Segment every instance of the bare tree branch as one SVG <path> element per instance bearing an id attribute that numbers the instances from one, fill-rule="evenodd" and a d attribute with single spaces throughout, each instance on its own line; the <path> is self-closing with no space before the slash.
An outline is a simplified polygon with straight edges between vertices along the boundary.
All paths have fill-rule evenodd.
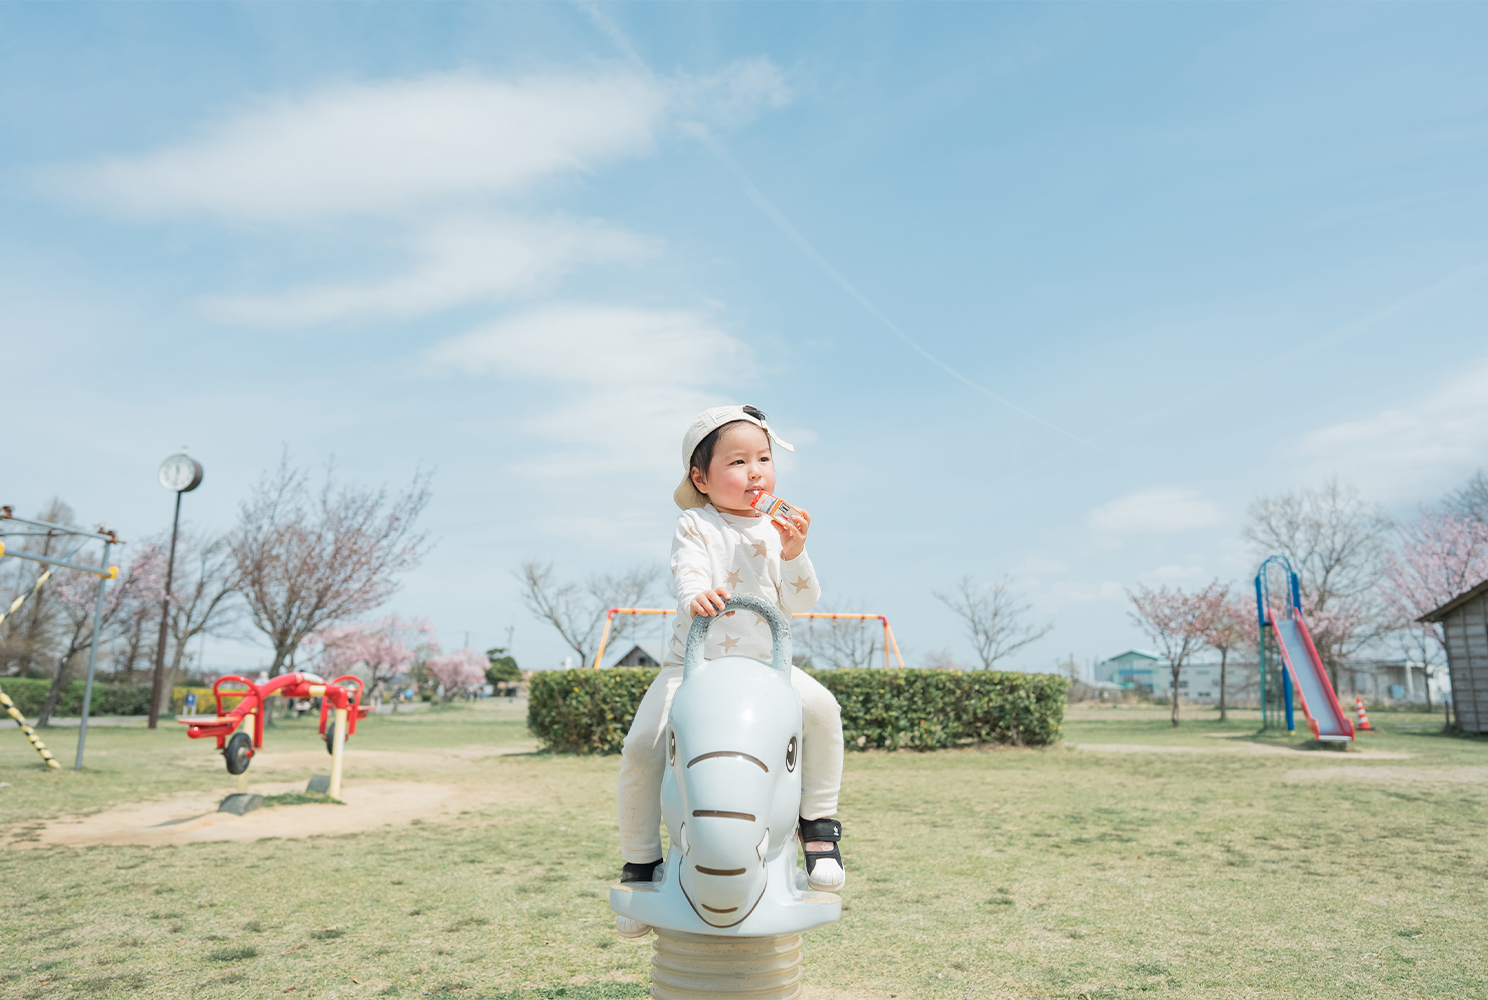
<path id="1" fill-rule="evenodd" d="M 662 572 L 658 566 L 638 566 L 624 573 L 595 576 L 584 586 L 555 581 L 552 565 L 529 559 L 516 575 L 523 586 L 520 600 L 535 616 L 553 626 L 568 647 L 574 650 L 581 666 L 590 665 L 597 650 L 607 611 L 612 607 L 636 607 L 645 604 Z M 612 624 L 609 641 L 613 643 L 622 639 L 639 625 L 631 616 L 616 616 Z"/>
<path id="2" fill-rule="evenodd" d="M 932 592 L 961 619 L 981 661 L 984 669 L 993 669 L 996 663 L 1048 634 L 1053 629 L 1053 624 L 1033 625 L 1025 623 L 1024 618 L 1031 609 L 1013 589 L 1009 578 L 1003 577 L 990 586 L 979 584 L 970 574 L 961 578 L 953 593 Z"/>
<path id="3" fill-rule="evenodd" d="M 1318 650 L 1327 665 L 1336 689 L 1340 664 L 1363 647 L 1381 639 L 1397 625 L 1383 603 L 1375 584 L 1384 562 L 1393 521 L 1377 506 L 1366 503 L 1357 487 L 1341 485 L 1335 477 L 1317 488 L 1254 500 L 1248 511 L 1250 521 L 1242 531 L 1259 556 L 1284 554 L 1298 574 L 1309 615 L 1327 612 L 1349 622 L 1351 627 L 1338 633 L 1338 643 L 1325 642 L 1315 633 Z"/>
<path id="4" fill-rule="evenodd" d="M 337 483 L 334 464 L 327 465 L 324 486 L 312 495 L 304 471 L 291 467 L 287 451 L 276 471 L 266 474 L 243 503 L 229 543 L 252 624 L 266 635 L 275 652 L 270 674 L 280 674 L 306 635 L 328 625 L 368 613 L 386 601 L 397 590 L 399 575 L 417 565 L 428 549 L 427 537 L 415 531 L 415 523 L 430 499 L 429 474 L 419 471 L 405 490 L 397 494 Z"/>
<path id="5" fill-rule="evenodd" d="M 1476 521 L 1483 524 L 1488 524 L 1488 472 L 1480 468 L 1464 486 L 1450 493 L 1445 500 L 1444 505 L 1448 511 L 1460 517 Z"/>

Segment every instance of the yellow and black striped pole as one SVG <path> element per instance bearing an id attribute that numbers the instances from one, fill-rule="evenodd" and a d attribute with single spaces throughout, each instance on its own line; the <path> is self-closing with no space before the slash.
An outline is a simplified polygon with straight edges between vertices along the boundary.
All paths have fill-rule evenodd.
<path id="1" fill-rule="evenodd" d="M 31 589 L 16 597 L 10 605 L 0 616 L 0 623 L 18 610 L 27 599 L 38 591 L 49 579 L 52 574 L 52 570 L 47 568 L 38 578 Z M 0 541 L 0 558 L 5 555 L 4 544 Z"/>
<path id="2" fill-rule="evenodd" d="M 0 690 L 0 703 L 5 709 L 6 713 L 16 720 L 20 728 L 46 763 L 49 768 L 60 769 L 60 765 L 37 735 L 35 731 L 27 722 L 8 695 Z"/>

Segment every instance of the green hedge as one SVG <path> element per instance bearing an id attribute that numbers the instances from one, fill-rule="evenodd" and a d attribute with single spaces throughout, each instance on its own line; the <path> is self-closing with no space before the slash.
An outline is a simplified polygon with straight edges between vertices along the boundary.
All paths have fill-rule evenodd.
<path id="1" fill-rule="evenodd" d="M 655 668 L 613 668 L 534 672 L 528 682 L 529 694 L 528 729 L 543 742 L 544 749 L 555 752 L 612 754 L 618 752 L 647 688 L 658 673 Z"/>
<path id="2" fill-rule="evenodd" d="M 902 749 L 929 750 L 984 743 L 1005 743 L 1023 746 L 1051 745 L 1060 739 L 1067 681 L 1058 675 L 984 671 L 966 672 L 915 669 L 807 671 L 833 693 L 841 707 L 845 742 L 849 749 Z M 548 751 L 610 754 L 619 752 L 630 723 L 657 669 L 616 668 L 536 672 L 529 682 L 528 727 Z"/>
<path id="3" fill-rule="evenodd" d="M 844 739 L 849 748 L 933 750 L 972 744 L 1001 743 L 1023 746 L 1050 746 L 1060 739 L 1068 680 L 1058 675 L 994 671 L 958 671 L 914 669 L 843 669 L 807 671 L 836 697 L 841 708 Z"/>
<path id="4" fill-rule="evenodd" d="M 151 687 L 139 684 L 106 684 L 95 681 L 89 716 L 122 715 L 148 715 Z M 0 677 L 0 688 L 10 697 L 27 720 L 34 723 L 44 703 L 52 683 L 50 679 L 30 679 L 11 677 Z M 72 717 L 80 716 L 85 684 L 84 680 L 74 680 L 66 683 L 61 690 L 54 715 Z"/>

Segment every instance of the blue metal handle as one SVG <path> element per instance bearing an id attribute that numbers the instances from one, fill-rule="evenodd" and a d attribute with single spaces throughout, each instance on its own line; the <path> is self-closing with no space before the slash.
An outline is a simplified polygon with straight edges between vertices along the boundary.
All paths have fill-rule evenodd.
<path id="1" fill-rule="evenodd" d="M 784 673 L 788 681 L 791 675 L 792 654 L 789 622 L 774 605 L 754 595 L 737 595 L 729 599 L 720 613 L 714 616 L 695 615 L 689 631 L 684 653 L 683 678 L 702 666 L 704 644 L 711 626 L 723 618 L 723 612 L 735 610 L 749 611 L 765 619 L 769 625 L 772 636 L 772 667 Z"/>

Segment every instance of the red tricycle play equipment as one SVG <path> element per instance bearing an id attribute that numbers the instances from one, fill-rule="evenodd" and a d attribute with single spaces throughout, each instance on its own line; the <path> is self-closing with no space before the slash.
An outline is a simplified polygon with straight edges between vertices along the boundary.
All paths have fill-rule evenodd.
<path id="1" fill-rule="evenodd" d="M 216 715 L 178 716 L 177 721 L 188 726 L 187 734 L 191 739 L 214 738 L 231 774 L 245 775 L 255 749 L 263 746 L 265 698 L 276 695 L 290 699 L 321 697 L 320 733 L 324 735 L 332 761 L 329 796 L 339 798 L 342 766 L 342 752 L 346 738 L 355 733 L 357 721 L 367 716 L 369 709 L 360 705 L 363 689 L 362 681 L 354 675 L 345 675 L 328 682 L 313 673 L 291 672 L 259 683 L 237 675 L 222 676 L 213 684 Z M 225 703 L 234 700 L 236 704 L 228 709 Z"/>

